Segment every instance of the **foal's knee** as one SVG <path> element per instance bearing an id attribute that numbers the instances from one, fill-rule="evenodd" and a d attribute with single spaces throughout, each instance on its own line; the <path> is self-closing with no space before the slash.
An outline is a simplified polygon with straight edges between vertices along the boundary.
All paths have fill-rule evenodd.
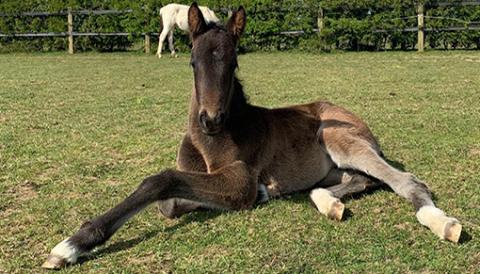
<path id="1" fill-rule="evenodd" d="M 158 197 L 171 183 L 175 175 L 175 171 L 171 169 L 166 169 L 158 174 L 145 178 L 140 185 L 136 191 L 142 192 L 146 194 L 155 195 L 158 199 L 161 197 Z"/>
<path id="2" fill-rule="evenodd" d="M 195 210 L 201 207 L 203 205 L 200 203 L 188 200 L 176 198 L 170 199 L 162 200 L 158 202 L 158 208 L 160 213 L 167 218 L 171 219 L 180 217 L 184 214 Z"/>
<path id="3" fill-rule="evenodd" d="M 251 173 L 246 164 L 240 160 L 222 170 L 221 172 L 223 176 L 223 184 L 222 188 L 228 190 L 223 198 L 224 201 L 227 207 L 232 210 L 240 210 L 252 208 L 257 198 L 257 181 Z"/>

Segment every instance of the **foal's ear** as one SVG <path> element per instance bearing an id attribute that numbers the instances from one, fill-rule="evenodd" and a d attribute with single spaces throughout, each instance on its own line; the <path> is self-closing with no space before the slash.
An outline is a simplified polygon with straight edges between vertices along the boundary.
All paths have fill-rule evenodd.
<path id="1" fill-rule="evenodd" d="M 233 12 L 233 13 L 227 24 L 227 30 L 231 33 L 232 33 L 236 40 L 237 43 L 240 37 L 243 33 L 245 28 L 246 22 L 246 14 L 245 9 L 241 6 L 240 6 L 237 11 Z"/>
<path id="2" fill-rule="evenodd" d="M 188 11 L 188 23 L 191 36 L 192 39 L 206 31 L 207 27 L 207 25 L 204 19 L 203 15 L 196 2 L 193 2 Z"/>

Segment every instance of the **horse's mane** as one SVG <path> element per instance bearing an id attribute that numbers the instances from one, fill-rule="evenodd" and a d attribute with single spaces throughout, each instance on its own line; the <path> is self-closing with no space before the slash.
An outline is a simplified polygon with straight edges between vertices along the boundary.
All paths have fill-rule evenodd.
<path id="1" fill-rule="evenodd" d="M 248 107 L 248 96 L 244 93 L 242 84 L 241 83 L 239 79 L 235 76 L 234 79 L 234 91 L 232 95 L 232 99 L 231 104 L 232 113 L 241 113 L 243 109 L 244 110 L 247 105 Z"/>

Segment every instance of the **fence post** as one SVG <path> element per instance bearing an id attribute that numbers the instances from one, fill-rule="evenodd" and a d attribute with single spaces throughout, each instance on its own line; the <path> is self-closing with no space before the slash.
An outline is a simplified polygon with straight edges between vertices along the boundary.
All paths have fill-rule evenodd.
<path id="1" fill-rule="evenodd" d="M 317 26 L 319 34 L 320 34 L 324 26 L 324 16 L 323 9 L 320 7 L 318 11 L 317 22 Z"/>
<path id="2" fill-rule="evenodd" d="M 145 33 L 144 38 L 144 51 L 146 54 L 150 54 L 151 44 L 150 39 L 150 35 L 149 33 Z"/>
<path id="3" fill-rule="evenodd" d="M 417 7 L 418 30 L 417 43 L 417 48 L 418 52 L 423 52 L 424 50 L 424 26 L 425 28 L 424 21 L 424 5 L 423 3 L 419 3 Z"/>
<path id="4" fill-rule="evenodd" d="M 74 49 L 73 30 L 73 16 L 71 10 L 72 9 L 68 9 L 67 21 L 68 31 L 68 52 L 69 54 L 73 54 L 74 53 Z"/>

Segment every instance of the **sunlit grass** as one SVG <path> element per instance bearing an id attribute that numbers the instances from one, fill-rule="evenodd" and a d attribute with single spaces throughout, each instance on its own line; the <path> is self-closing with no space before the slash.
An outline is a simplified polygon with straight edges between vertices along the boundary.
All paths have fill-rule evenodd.
<path id="1" fill-rule="evenodd" d="M 383 190 L 345 202 L 352 215 L 341 223 L 332 222 L 319 214 L 310 206 L 305 195 L 300 194 L 278 200 L 248 211 L 226 213 L 204 212 L 190 214 L 173 221 L 158 217 L 155 207 L 151 207 L 131 221 L 89 259 L 64 272 L 122 272 L 133 273 L 174 272 L 296 273 L 301 272 L 476 272 L 480 267 L 480 190 L 478 173 L 480 168 L 480 52 L 451 52 L 405 53 L 354 53 L 318 55 L 295 53 L 254 53 L 241 56 L 239 74 L 252 103 L 270 107 L 291 105 L 321 99 L 345 106 L 366 120 L 380 141 L 387 157 L 427 182 L 435 194 L 438 205 L 451 215 L 458 217 L 464 225 L 464 243 L 457 245 L 442 241 L 416 221 L 412 206 L 393 193 Z M 108 209 L 128 195 L 144 177 L 174 165 L 176 150 L 186 126 L 192 76 L 186 54 L 174 59 L 124 53 L 112 54 L 79 54 L 72 56 L 58 54 L 0 55 L 0 272 L 36 273 L 51 248 L 58 242 L 73 233 L 82 222 Z"/>

